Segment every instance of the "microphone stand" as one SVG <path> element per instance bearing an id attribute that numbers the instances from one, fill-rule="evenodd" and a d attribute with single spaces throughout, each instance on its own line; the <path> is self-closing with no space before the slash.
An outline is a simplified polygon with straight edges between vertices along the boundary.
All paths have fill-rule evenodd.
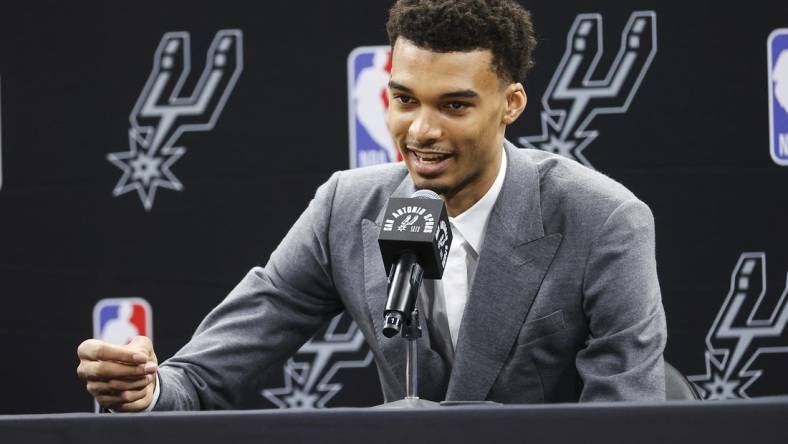
<path id="1" fill-rule="evenodd" d="M 412 313 L 406 315 L 403 323 L 402 336 L 407 342 L 406 353 L 405 357 L 406 361 L 405 378 L 406 384 L 406 394 L 404 399 L 377 406 L 377 408 L 394 409 L 406 409 L 421 408 L 438 407 L 439 403 L 418 398 L 418 371 L 417 340 L 422 337 L 422 330 L 420 324 L 420 319 L 418 309 L 414 309 Z"/>
<path id="2" fill-rule="evenodd" d="M 417 341 L 422 335 L 422 331 L 420 326 L 418 309 L 415 309 L 406 320 L 405 327 L 402 332 L 402 337 L 408 341 L 406 351 L 406 373 L 405 377 L 406 385 L 406 394 L 405 399 L 413 400 L 418 399 L 418 368 Z"/>

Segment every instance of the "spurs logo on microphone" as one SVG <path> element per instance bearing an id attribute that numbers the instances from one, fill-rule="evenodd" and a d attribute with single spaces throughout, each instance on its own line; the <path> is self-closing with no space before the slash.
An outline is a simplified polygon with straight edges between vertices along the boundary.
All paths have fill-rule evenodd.
<path id="1" fill-rule="evenodd" d="M 190 36 L 188 32 L 169 32 L 164 34 L 155 53 L 153 69 L 129 117 L 130 127 L 128 134 L 129 151 L 109 153 L 106 158 L 124 172 L 113 191 L 115 197 L 136 190 L 146 211 L 152 209 L 157 188 L 165 188 L 182 192 L 184 186 L 171 171 L 171 167 L 186 151 L 185 147 L 175 145 L 183 132 L 212 130 L 243 68 L 242 35 L 241 30 L 220 30 L 216 35 L 208 51 L 206 64 L 191 95 L 183 95 L 182 88 L 190 75 L 191 65 Z"/>
<path id="2" fill-rule="evenodd" d="M 322 338 L 314 338 L 302 346 L 294 358 L 289 359 L 283 370 L 284 376 L 284 387 L 262 390 L 261 394 L 269 401 L 279 408 L 325 408 L 334 396 L 343 388 L 343 384 L 333 380 L 340 370 L 350 368 L 363 368 L 369 366 L 373 358 L 372 352 L 365 346 L 363 334 L 355 322 L 345 315 L 339 315 L 333 319 Z M 343 324 L 345 325 L 345 332 L 340 331 Z"/>
<path id="3" fill-rule="evenodd" d="M 788 322 L 788 283 L 771 310 L 764 302 L 768 301 L 766 274 L 766 253 L 742 253 L 731 277 L 730 290 L 706 338 L 706 350 L 705 354 L 706 374 L 688 377 L 696 386 L 704 399 L 727 399 L 748 397 L 747 390 L 763 373 L 763 369 L 753 368 L 759 356 L 769 353 L 788 353 L 788 340 L 785 327 Z"/>
<path id="4" fill-rule="evenodd" d="M 598 14 L 579 14 L 568 34 L 566 50 L 543 96 L 542 127 L 542 135 L 521 137 L 519 141 L 523 146 L 557 153 L 591 166 L 583 151 L 600 133 L 587 128 L 598 114 L 620 114 L 626 112 L 657 52 L 656 27 L 656 14 L 652 11 L 640 11 L 632 13 L 623 31 L 617 56 L 603 78 L 597 78 L 602 68 L 598 64 L 605 48 L 602 35 L 602 16 Z"/>
<path id="5" fill-rule="evenodd" d="M 433 233 L 435 222 L 434 216 L 424 208 L 417 206 L 406 206 L 391 213 L 389 218 L 384 221 L 383 230 L 387 232 L 392 231 L 397 224 L 396 230 L 401 232 L 406 231 L 417 233 L 419 232 L 428 233 Z"/>
<path id="6" fill-rule="evenodd" d="M 437 231 L 435 237 L 438 242 L 438 247 L 442 264 L 444 268 L 445 267 L 448 256 L 450 242 L 450 238 L 448 224 L 443 220 L 441 220 Z"/>

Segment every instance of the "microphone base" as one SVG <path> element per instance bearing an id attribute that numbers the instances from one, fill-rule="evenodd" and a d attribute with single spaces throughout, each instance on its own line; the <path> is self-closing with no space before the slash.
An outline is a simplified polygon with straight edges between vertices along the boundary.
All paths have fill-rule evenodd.
<path id="1" fill-rule="evenodd" d="M 439 408 L 440 404 L 436 402 L 417 398 L 405 398 L 400 400 L 387 403 L 372 407 L 376 409 L 420 409 Z"/>

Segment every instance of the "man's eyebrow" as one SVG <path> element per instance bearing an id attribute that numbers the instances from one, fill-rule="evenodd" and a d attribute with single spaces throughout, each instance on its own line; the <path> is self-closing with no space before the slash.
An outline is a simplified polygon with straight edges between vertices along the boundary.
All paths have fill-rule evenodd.
<path id="1" fill-rule="evenodd" d="M 463 98 L 474 99 L 479 97 L 478 93 L 474 91 L 469 89 L 465 89 L 441 94 L 440 99 L 455 98 Z M 414 94 L 412 90 L 406 86 L 401 84 L 394 81 L 389 81 L 387 86 L 391 89 L 401 90 L 410 94 Z"/>
<path id="2" fill-rule="evenodd" d="M 394 81 L 389 81 L 387 86 L 391 89 L 395 89 L 403 91 L 410 93 L 414 92 L 409 88 L 405 86 Z"/>
<path id="3" fill-rule="evenodd" d="M 478 93 L 469 89 L 465 89 L 467 90 L 462 90 L 445 93 L 441 95 L 441 98 L 465 98 L 472 99 L 480 97 Z"/>

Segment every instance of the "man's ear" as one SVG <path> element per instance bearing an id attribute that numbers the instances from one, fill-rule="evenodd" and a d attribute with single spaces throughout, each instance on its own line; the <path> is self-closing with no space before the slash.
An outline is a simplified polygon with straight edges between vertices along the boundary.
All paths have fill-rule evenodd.
<path id="1" fill-rule="evenodd" d="M 513 83 L 507 86 L 505 93 L 506 106 L 502 121 L 506 126 L 512 123 L 518 118 L 525 108 L 527 101 L 527 97 L 523 85 L 518 82 L 517 83 Z"/>

